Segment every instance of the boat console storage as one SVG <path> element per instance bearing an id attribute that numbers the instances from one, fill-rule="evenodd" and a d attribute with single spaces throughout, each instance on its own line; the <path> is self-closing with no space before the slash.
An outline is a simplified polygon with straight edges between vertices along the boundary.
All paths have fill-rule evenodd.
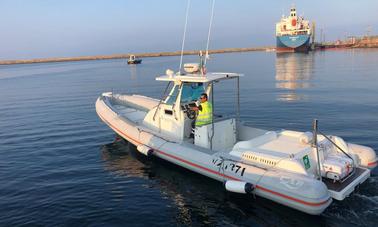
<path id="1" fill-rule="evenodd" d="M 219 151 L 230 151 L 236 142 L 236 120 L 233 118 L 227 119 L 218 121 L 211 124 L 205 125 L 201 127 L 195 127 L 195 136 L 194 140 L 195 145 L 206 148 Z"/>

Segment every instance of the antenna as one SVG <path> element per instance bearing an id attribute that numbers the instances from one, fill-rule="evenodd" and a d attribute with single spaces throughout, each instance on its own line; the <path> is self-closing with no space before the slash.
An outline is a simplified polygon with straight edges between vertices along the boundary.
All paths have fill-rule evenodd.
<path id="1" fill-rule="evenodd" d="M 191 0 L 188 0 L 187 4 L 186 15 L 184 30 L 182 45 L 181 53 L 180 62 L 179 68 L 179 72 L 181 75 L 181 70 L 183 58 L 183 54 L 185 42 L 186 32 L 188 18 L 190 5 Z"/>
<path id="2" fill-rule="evenodd" d="M 372 31 L 372 27 L 370 24 L 367 28 L 366 32 L 366 36 L 369 37 Z"/>
<path id="3" fill-rule="evenodd" d="M 321 44 L 322 42 L 323 44 L 323 28 L 321 28 L 320 31 L 320 40 L 319 38 Z"/>
<path id="4" fill-rule="evenodd" d="M 207 60 L 209 57 L 208 51 L 209 47 L 210 37 L 212 24 L 213 20 L 214 10 L 215 4 L 215 0 L 212 0 L 212 7 L 210 21 L 208 35 L 207 41 L 206 52 L 204 63 L 205 66 L 207 61 Z"/>

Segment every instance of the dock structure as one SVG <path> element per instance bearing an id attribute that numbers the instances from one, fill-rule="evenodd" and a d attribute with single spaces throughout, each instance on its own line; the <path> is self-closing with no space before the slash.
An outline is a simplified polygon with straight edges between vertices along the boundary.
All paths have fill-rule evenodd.
<path id="1" fill-rule="evenodd" d="M 181 51 L 176 51 L 172 52 L 162 52 L 142 53 L 106 55 L 90 56 L 73 57 L 51 58 L 45 58 L 17 60 L 0 60 L 0 65 L 24 64 L 39 63 L 65 62 L 74 61 L 82 61 L 97 60 L 120 59 L 129 59 L 130 55 L 134 55 L 141 58 L 150 57 L 176 56 L 181 55 Z M 229 48 L 213 50 L 209 50 L 209 54 L 217 54 L 237 52 L 261 51 L 271 51 L 275 47 L 253 47 L 249 48 Z M 201 50 L 192 50 L 190 51 L 184 51 L 182 55 L 198 55 Z M 203 54 L 206 51 L 202 50 Z"/>
<path id="2" fill-rule="evenodd" d="M 332 42 L 328 42 L 316 43 L 315 45 L 315 49 L 332 49 L 353 48 L 378 48 L 378 36 L 376 35 L 374 36 L 363 36 L 361 37 L 351 36 L 344 40 L 339 40 Z"/>

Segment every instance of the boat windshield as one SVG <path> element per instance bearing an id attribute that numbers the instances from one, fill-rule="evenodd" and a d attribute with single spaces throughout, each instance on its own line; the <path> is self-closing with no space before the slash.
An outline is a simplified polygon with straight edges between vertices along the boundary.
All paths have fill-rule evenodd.
<path id="1" fill-rule="evenodd" d="M 202 82 L 189 83 L 187 82 L 182 84 L 181 99 L 181 103 L 186 103 L 194 101 L 197 101 L 201 94 L 205 92 L 205 89 Z M 170 105 L 174 104 L 176 100 L 179 93 L 179 85 L 175 85 L 166 99 L 165 103 L 169 105 Z"/>
<path id="2" fill-rule="evenodd" d="M 201 94 L 205 92 L 205 90 L 203 84 L 204 83 L 184 83 L 182 88 L 181 99 L 181 103 L 185 103 L 195 101 L 197 101 Z"/>
<path id="3" fill-rule="evenodd" d="M 177 85 L 175 85 L 173 89 L 172 89 L 170 93 L 166 99 L 165 103 L 169 105 L 173 105 L 175 102 L 178 94 L 179 88 L 178 90 L 179 86 Z"/>

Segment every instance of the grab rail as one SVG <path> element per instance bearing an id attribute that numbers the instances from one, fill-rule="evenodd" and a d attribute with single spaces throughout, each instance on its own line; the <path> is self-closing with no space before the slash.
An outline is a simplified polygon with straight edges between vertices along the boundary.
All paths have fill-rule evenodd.
<path id="1" fill-rule="evenodd" d="M 313 147 L 316 147 L 317 155 L 318 169 L 319 179 L 321 182 L 322 178 L 321 173 L 321 169 L 319 155 L 319 151 L 318 147 L 319 147 L 317 140 L 317 137 L 318 133 L 323 136 L 329 141 L 338 149 L 345 155 L 352 160 L 352 168 L 353 168 L 351 173 L 340 182 L 343 182 L 353 175 L 354 175 L 356 166 L 354 162 L 354 159 L 341 148 L 333 141 L 327 136 L 325 134 L 318 130 L 318 120 L 316 119 L 314 119 L 313 124 Z"/>
<path id="2" fill-rule="evenodd" d="M 155 121 L 156 114 L 163 100 L 167 90 L 168 90 L 169 87 L 171 83 L 171 82 L 170 80 L 166 87 L 164 91 L 161 99 L 160 99 L 155 111 L 154 115 L 153 116 L 153 120 Z"/>
<path id="3" fill-rule="evenodd" d="M 320 160 L 319 155 L 319 148 L 317 140 L 318 128 L 318 120 L 316 119 L 314 119 L 313 124 L 313 140 L 312 147 L 315 147 L 316 149 L 317 158 L 318 166 L 318 178 L 321 182 L 322 181 L 321 170 Z"/>
<path id="4" fill-rule="evenodd" d="M 320 131 L 318 131 L 320 135 L 321 134 L 323 136 L 335 146 L 344 154 L 353 161 L 353 165 L 354 163 L 354 159 L 341 148 L 327 136 Z"/>

